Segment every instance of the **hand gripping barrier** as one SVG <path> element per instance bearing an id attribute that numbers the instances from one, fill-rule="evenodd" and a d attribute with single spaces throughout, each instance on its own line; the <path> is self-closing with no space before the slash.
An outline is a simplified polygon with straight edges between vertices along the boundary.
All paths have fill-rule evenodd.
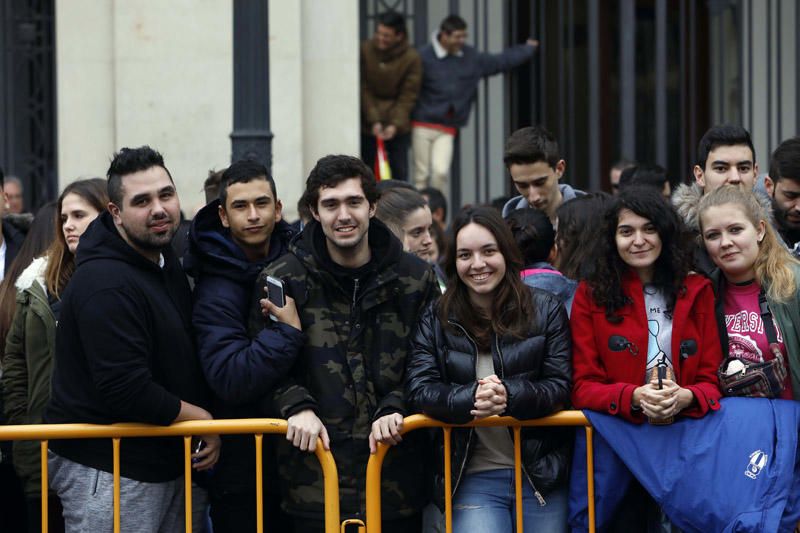
<path id="1" fill-rule="evenodd" d="M 523 531 L 522 500 L 521 436 L 521 427 L 572 426 L 585 426 L 587 441 L 587 482 L 589 533 L 595 533 L 594 477 L 593 460 L 593 429 L 581 411 L 563 411 L 553 415 L 537 419 L 521 421 L 510 417 L 502 417 L 494 416 L 462 425 L 447 424 L 422 415 L 413 415 L 404 419 L 402 434 L 421 428 L 441 427 L 444 433 L 444 468 L 446 533 L 452 533 L 451 440 L 451 432 L 453 427 L 491 427 L 504 426 L 513 428 L 514 444 L 516 521 L 516 531 Z M 391 446 L 380 443 L 376 453 L 371 456 L 367 468 L 366 513 L 366 533 L 381 533 L 381 471 L 384 458 Z"/>
<path id="2" fill-rule="evenodd" d="M 262 442 L 264 434 L 286 434 L 287 421 L 278 419 L 241 419 L 180 422 L 166 427 L 127 423 L 108 425 L 76 424 L 32 425 L 0 426 L 0 440 L 40 440 L 42 481 L 41 486 L 42 512 L 42 533 L 48 533 L 48 466 L 47 459 L 48 441 L 59 439 L 111 438 L 113 449 L 114 509 L 114 533 L 120 533 L 120 495 L 119 490 L 120 462 L 120 438 L 181 436 L 184 440 L 185 509 L 186 533 L 192 533 L 191 446 L 191 436 L 221 434 L 253 434 L 256 442 L 256 464 L 257 532 L 263 533 L 262 480 Z M 339 531 L 339 498 L 338 475 L 334 459 L 330 451 L 325 451 L 319 439 L 315 452 L 323 470 L 325 503 L 325 533 L 335 533 Z"/>

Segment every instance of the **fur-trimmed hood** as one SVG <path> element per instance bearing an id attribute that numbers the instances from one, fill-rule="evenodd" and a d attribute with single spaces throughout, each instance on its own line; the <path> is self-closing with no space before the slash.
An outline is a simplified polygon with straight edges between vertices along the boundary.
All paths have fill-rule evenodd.
<path id="1" fill-rule="evenodd" d="M 682 184 L 678 186 L 671 197 L 671 201 L 677 212 L 682 218 L 689 229 L 694 232 L 699 233 L 699 214 L 698 209 L 699 203 L 704 193 L 702 188 L 696 183 L 690 184 Z M 760 202 L 770 224 L 775 228 L 775 223 L 773 214 L 772 201 L 764 189 L 758 187 L 753 190 L 753 192 Z"/>
<path id="2" fill-rule="evenodd" d="M 48 265 L 48 259 L 46 255 L 35 259 L 32 262 L 20 275 L 16 281 L 15 285 L 16 289 L 20 292 L 30 289 L 33 283 L 38 282 L 47 294 L 45 279 L 45 275 Z"/>

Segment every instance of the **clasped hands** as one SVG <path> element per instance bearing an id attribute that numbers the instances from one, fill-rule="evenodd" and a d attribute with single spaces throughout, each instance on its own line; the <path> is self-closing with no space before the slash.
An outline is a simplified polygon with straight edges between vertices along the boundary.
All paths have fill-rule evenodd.
<path id="1" fill-rule="evenodd" d="M 469 413 L 477 420 L 491 416 L 503 414 L 507 407 L 507 391 L 501 380 L 493 374 L 484 378 L 478 380 L 478 386 L 475 393 L 474 409 Z"/>
<path id="2" fill-rule="evenodd" d="M 646 417 L 656 420 L 662 420 L 676 415 L 689 406 L 694 401 L 694 395 L 691 390 L 681 387 L 672 380 L 662 379 L 662 388 L 658 389 L 658 381 L 655 379 L 650 382 L 635 389 L 633 393 L 631 402 L 634 407 L 639 407 Z"/>

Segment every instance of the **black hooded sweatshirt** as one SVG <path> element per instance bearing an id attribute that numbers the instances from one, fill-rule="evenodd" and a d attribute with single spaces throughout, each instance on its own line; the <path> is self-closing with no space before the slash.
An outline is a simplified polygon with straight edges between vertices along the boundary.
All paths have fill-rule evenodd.
<path id="1" fill-rule="evenodd" d="M 76 257 L 77 268 L 63 295 L 61 313 L 57 328 L 51 399 L 44 414 L 46 423 L 89 423 L 104 424 L 130 422 L 169 425 L 179 413 L 181 400 L 207 407 L 208 390 L 197 359 L 191 327 L 191 293 L 180 265 L 169 245 L 163 249 L 163 268 L 138 253 L 121 238 L 109 213 L 104 211 L 87 229 L 81 238 Z M 139 481 L 160 482 L 175 479 L 183 473 L 182 442 L 179 438 L 132 438 L 121 441 L 121 476 Z M 105 471 L 112 472 L 112 445 L 110 439 L 54 440 L 50 446 L 55 453 L 80 464 Z"/>

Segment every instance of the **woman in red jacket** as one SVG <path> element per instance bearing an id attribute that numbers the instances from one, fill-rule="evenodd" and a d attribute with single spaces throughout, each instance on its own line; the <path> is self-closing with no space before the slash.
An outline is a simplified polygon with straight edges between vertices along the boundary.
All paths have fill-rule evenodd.
<path id="1" fill-rule="evenodd" d="M 645 417 L 660 421 L 679 415 L 701 417 L 708 411 L 718 409 L 720 394 L 716 372 L 721 360 L 721 348 L 715 320 L 713 291 L 708 280 L 690 272 L 690 256 L 683 237 L 685 231 L 678 216 L 660 195 L 641 188 L 619 196 L 606 215 L 606 237 L 596 273 L 579 286 L 573 306 L 572 322 L 574 381 L 572 399 L 575 408 L 585 408 L 620 416 L 632 422 L 641 423 Z M 659 390 L 656 375 L 658 366 L 666 367 L 666 375 Z"/>
<path id="2" fill-rule="evenodd" d="M 589 409 L 622 417 L 634 423 L 641 423 L 647 418 L 656 423 L 668 423 L 675 416 L 701 417 L 710 410 L 718 410 L 720 395 L 716 373 L 721 360 L 721 349 L 714 312 L 714 295 L 709 281 L 698 275 L 689 273 L 691 256 L 684 237 L 686 233 L 681 220 L 658 191 L 632 188 L 616 197 L 605 217 L 605 239 L 598 243 L 598 264 L 591 277 L 579 285 L 572 308 L 571 321 L 573 344 L 573 379 L 572 402 L 577 409 Z M 626 505 L 627 510 L 642 511 L 649 522 L 656 513 L 646 505 Z M 658 379 L 659 366 L 662 370 L 661 388 Z"/>

